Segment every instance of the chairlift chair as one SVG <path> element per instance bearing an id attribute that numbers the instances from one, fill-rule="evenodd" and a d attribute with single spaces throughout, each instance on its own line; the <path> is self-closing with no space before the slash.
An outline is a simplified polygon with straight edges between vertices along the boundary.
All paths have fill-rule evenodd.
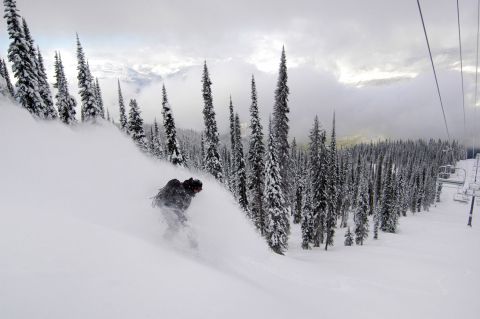
<path id="1" fill-rule="evenodd" d="M 454 201 L 462 202 L 464 203 L 468 203 L 469 201 L 469 197 L 466 193 L 461 187 L 459 187 L 453 197 Z"/>
<path id="2" fill-rule="evenodd" d="M 437 182 L 442 184 L 446 186 L 450 185 L 457 186 L 464 186 L 466 181 L 466 173 L 465 169 L 461 168 L 458 168 L 452 165 L 445 165 L 439 167 L 439 172 L 437 178 Z M 462 174 L 458 174 L 460 171 L 464 173 Z M 454 174 L 454 176 L 450 175 Z"/>
<path id="3" fill-rule="evenodd" d="M 450 176 L 449 170 L 447 166 L 447 165 L 443 166 L 440 166 L 439 169 L 438 177 L 444 179 L 448 179 Z"/>

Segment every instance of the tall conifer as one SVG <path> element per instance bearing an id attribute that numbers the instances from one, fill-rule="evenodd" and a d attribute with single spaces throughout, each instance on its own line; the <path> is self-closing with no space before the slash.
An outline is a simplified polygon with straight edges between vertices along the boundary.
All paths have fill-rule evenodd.
<path id="1" fill-rule="evenodd" d="M 202 95 L 203 93 L 204 107 L 203 112 L 205 127 L 205 157 L 204 162 L 205 170 L 214 176 L 218 181 L 223 181 L 223 171 L 218 150 L 219 139 L 217 125 L 215 117 L 211 87 L 212 82 L 211 82 L 206 62 L 205 60 L 202 79 L 203 84 Z"/>
<path id="2" fill-rule="evenodd" d="M 269 126 L 269 135 L 267 157 L 265 172 L 265 189 L 264 194 L 266 217 L 266 230 L 265 230 L 267 242 L 274 252 L 282 255 L 288 246 L 289 224 L 288 216 L 290 215 L 290 208 L 286 205 L 282 188 L 281 187 L 281 179 L 279 163 L 278 162 L 276 142 L 271 123 Z"/>
<path id="3" fill-rule="evenodd" d="M 15 85 L 16 89 L 15 96 L 18 102 L 33 115 L 42 118 L 44 113 L 43 102 L 38 90 L 38 81 L 36 73 L 36 65 L 34 59 L 30 54 L 29 48 L 29 44 L 26 40 L 20 21 L 18 12 L 15 0 L 4 0 L 4 17 L 7 23 L 7 29 L 11 43 L 8 50 L 8 58 L 12 65 L 13 74 L 17 81 Z"/>
<path id="4" fill-rule="evenodd" d="M 78 72 L 78 76 L 77 76 L 79 88 L 79 92 L 81 99 L 81 117 L 82 121 L 95 121 L 100 115 L 98 108 L 95 91 L 96 91 L 95 85 L 91 76 L 90 70 L 83 51 L 79 38 L 77 33 L 77 56 L 78 64 L 77 68 Z"/>
<path id="5" fill-rule="evenodd" d="M 62 122 L 66 124 L 72 124 L 76 122 L 76 117 L 75 119 L 76 112 L 75 108 L 76 106 L 76 102 L 74 98 L 69 94 L 68 85 L 63 65 L 60 54 L 57 51 L 55 54 L 55 75 L 56 81 L 53 87 L 57 89 L 57 93 L 55 96 L 56 100 L 56 104 L 58 111 L 59 117 Z"/>
<path id="6" fill-rule="evenodd" d="M 143 126 L 143 120 L 140 114 L 141 113 L 138 105 L 135 99 L 131 99 L 130 106 L 128 128 L 130 135 L 135 143 L 142 151 L 147 152 L 147 144 L 146 137 Z"/>
<path id="7" fill-rule="evenodd" d="M 1 66 L 2 70 L 1 72 L 6 82 L 6 85 L 11 97 L 15 97 L 15 91 L 13 86 L 11 82 L 10 76 L 8 70 L 6 62 L 2 58 L 1 62 Z"/>
<path id="8" fill-rule="evenodd" d="M 237 197 L 239 203 L 243 210 L 247 212 L 248 215 L 251 215 L 248 207 L 247 190 L 246 169 L 243 148 L 241 137 L 240 122 L 238 114 L 236 114 L 235 117 L 234 127 L 235 141 L 234 159 L 235 161 L 235 174 Z"/>
<path id="9" fill-rule="evenodd" d="M 120 82 L 118 79 L 118 93 L 119 111 L 119 115 L 120 129 L 125 132 L 128 133 L 128 126 L 127 124 L 128 122 L 125 107 L 124 99 L 122 93 Z"/>
<path id="10" fill-rule="evenodd" d="M 175 165 L 186 166 L 186 162 L 180 148 L 176 135 L 176 129 L 172 111 L 170 105 L 168 101 L 167 93 L 164 84 L 162 90 L 162 106 L 163 122 L 165 131 L 166 139 L 166 155 L 168 160 Z"/>
<path id="11" fill-rule="evenodd" d="M 45 109 L 44 118 L 49 119 L 55 119 L 59 116 L 56 110 L 55 110 L 51 92 L 47 77 L 46 70 L 45 71 L 44 61 L 39 48 L 37 46 L 38 75 L 39 89 L 40 96 L 42 97 Z"/>
<path id="12" fill-rule="evenodd" d="M 250 125 L 251 132 L 249 144 L 248 161 L 250 168 L 248 182 L 248 188 L 250 196 L 250 211 L 255 224 L 262 234 L 265 228 L 265 213 L 263 205 L 264 177 L 264 170 L 265 166 L 264 162 L 265 152 L 265 148 L 263 140 L 263 129 L 260 120 L 258 107 L 256 86 L 254 77 L 252 74 L 251 85 Z"/>
<path id="13" fill-rule="evenodd" d="M 97 104 L 97 110 L 98 108 L 99 115 L 101 118 L 105 118 L 105 112 L 103 100 L 98 78 L 96 78 L 95 81 L 95 97 Z"/>
<path id="14" fill-rule="evenodd" d="M 288 77 L 287 73 L 286 56 L 284 47 L 282 47 L 281 59 L 279 68 L 279 72 L 276 89 L 275 90 L 274 117 L 273 121 L 274 131 L 274 135 L 276 139 L 278 150 L 278 159 L 280 167 L 280 173 L 282 177 L 282 189 L 285 195 L 289 194 L 289 182 L 288 178 L 289 162 L 289 150 L 288 135 L 289 131 L 288 118 L 289 109 L 288 102 L 289 88 L 287 84 Z"/>

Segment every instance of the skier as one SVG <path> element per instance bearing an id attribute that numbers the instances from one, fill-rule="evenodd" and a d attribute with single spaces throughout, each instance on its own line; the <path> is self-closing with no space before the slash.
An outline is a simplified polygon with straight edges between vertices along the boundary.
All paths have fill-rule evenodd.
<path id="1" fill-rule="evenodd" d="M 158 193 L 153 199 L 153 206 L 163 208 L 164 212 L 172 212 L 173 218 L 167 218 L 170 227 L 178 229 L 178 225 L 184 225 L 187 220 L 185 213 L 189 206 L 193 197 L 202 190 L 202 181 L 191 178 L 183 182 L 183 183 L 176 179 L 170 180 Z"/>

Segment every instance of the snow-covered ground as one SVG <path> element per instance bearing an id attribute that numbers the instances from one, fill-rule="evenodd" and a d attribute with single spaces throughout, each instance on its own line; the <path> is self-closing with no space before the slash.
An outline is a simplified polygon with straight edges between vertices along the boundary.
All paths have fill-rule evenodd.
<path id="1" fill-rule="evenodd" d="M 56 123 L 36 122 L 25 111 L 0 101 L 0 318 L 246 318 L 480 318 L 480 206 L 476 206 L 472 228 L 466 227 L 469 205 L 452 201 L 454 189 L 444 189 L 441 204 L 431 210 L 401 219 L 398 234 L 380 234 L 380 240 L 369 239 L 364 246 L 343 247 L 343 229 L 337 231 L 336 245 L 327 252 L 322 250 L 302 251 L 298 226 L 293 227 L 289 250 L 284 257 L 271 253 L 227 192 L 213 180 L 199 173 L 176 168 L 167 163 L 156 162 L 140 153 L 129 139 L 107 122 L 97 126 L 83 125 L 71 128 Z M 171 178 L 185 179 L 191 176 L 204 180 L 204 191 L 195 198 L 189 210 L 191 232 L 198 242 L 198 248 L 191 248 L 184 233 L 171 240 L 164 237 L 166 227 L 158 210 L 151 207 L 151 196 Z M 474 161 L 461 162 L 471 172 Z"/>

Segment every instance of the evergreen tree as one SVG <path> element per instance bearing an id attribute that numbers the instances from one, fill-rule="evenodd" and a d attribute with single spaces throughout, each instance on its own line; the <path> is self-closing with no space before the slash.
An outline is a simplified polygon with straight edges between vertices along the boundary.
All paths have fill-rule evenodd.
<path id="1" fill-rule="evenodd" d="M 412 187 L 412 192 L 411 199 L 410 203 L 411 203 L 410 209 L 412 213 L 416 213 L 417 211 L 417 204 L 419 200 L 420 179 L 420 177 L 417 170 L 414 174 L 414 177 Z"/>
<path id="2" fill-rule="evenodd" d="M 288 101 L 289 89 L 287 83 L 288 78 L 287 71 L 285 50 L 283 46 L 282 50 L 277 86 L 275 92 L 274 117 L 274 135 L 277 141 L 278 153 L 278 159 L 280 167 L 280 173 L 282 177 L 282 189 L 285 194 L 289 194 L 288 165 L 289 163 L 289 146 L 288 139 L 289 127 L 288 122 L 289 120 L 287 115 L 289 112 Z"/>
<path id="3" fill-rule="evenodd" d="M 237 165 L 236 160 L 236 146 L 235 117 L 234 109 L 231 96 L 230 97 L 229 109 L 230 133 L 230 152 L 225 154 L 225 160 L 226 165 L 224 165 L 225 171 L 226 182 L 229 189 L 238 201 L 237 179 L 236 174 L 237 169 L 236 166 Z"/>
<path id="4" fill-rule="evenodd" d="M 247 191 L 247 184 L 246 169 L 244 157 L 243 147 L 241 139 L 240 123 L 238 113 L 235 116 L 234 128 L 235 140 L 235 167 L 236 169 L 235 174 L 237 197 L 239 203 L 243 210 L 247 212 L 248 216 L 250 214 L 248 206 Z"/>
<path id="5" fill-rule="evenodd" d="M 318 117 L 317 115 L 314 120 L 314 125 L 310 135 L 310 170 L 312 173 L 311 186 L 313 194 L 312 193 L 313 225 L 313 238 L 312 238 L 314 247 L 319 247 L 324 241 L 326 219 L 328 207 L 328 197 L 327 170 L 327 160 L 325 144 L 325 132 L 320 131 Z"/>
<path id="6" fill-rule="evenodd" d="M 98 108 L 95 91 L 96 89 L 92 79 L 88 64 L 85 57 L 78 35 L 77 36 L 77 56 L 78 64 L 77 68 L 78 72 L 78 76 L 77 76 L 79 88 L 79 95 L 80 95 L 82 104 L 81 109 L 81 119 L 86 122 L 91 121 L 95 122 L 100 115 Z"/>
<path id="7" fill-rule="evenodd" d="M 270 121 L 269 130 L 269 136 L 267 158 L 265 169 L 265 188 L 264 195 L 266 214 L 266 238 L 269 245 L 273 251 L 279 254 L 283 254 L 288 245 L 289 223 L 288 217 L 290 214 L 290 208 L 286 205 L 283 192 L 281 186 L 281 180 L 280 169 L 276 152 L 277 149 L 275 143 L 276 143 Z"/>
<path id="8" fill-rule="evenodd" d="M 347 227 L 347 223 L 349 216 L 349 210 L 352 203 L 353 191 L 353 186 L 350 180 L 348 172 L 349 172 L 348 168 L 351 163 L 351 153 L 347 152 L 342 164 L 342 174 L 344 177 L 344 184 L 341 192 L 342 196 L 338 196 L 342 198 L 341 209 L 341 223 L 342 227 Z"/>
<path id="9" fill-rule="evenodd" d="M 374 217 L 373 216 L 374 222 L 374 239 L 378 239 L 378 229 L 379 231 L 381 216 L 380 218 L 381 210 L 381 204 L 383 196 L 382 192 L 383 186 L 382 174 L 383 156 L 380 156 L 376 166 L 375 200 Z"/>
<path id="10" fill-rule="evenodd" d="M 37 46 L 38 75 L 39 89 L 40 96 L 42 97 L 45 109 L 44 118 L 47 119 L 55 119 L 59 116 L 56 110 L 55 110 L 50 88 L 48 81 L 43 58 L 41 54 L 40 50 Z"/>
<path id="11" fill-rule="evenodd" d="M 10 97 L 10 94 L 8 90 L 7 85 L 2 73 L 0 73 L 0 96 L 5 97 Z"/>
<path id="12" fill-rule="evenodd" d="M 99 83 L 98 78 L 96 78 L 95 83 L 95 97 L 97 104 L 97 108 L 99 116 L 104 119 L 105 117 L 105 113 L 103 100 L 101 91 Z"/>
<path id="13" fill-rule="evenodd" d="M 175 124 L 171 107 L 168 101 L 167 93 L 164 84 L 162 90 L 162 112 L 164 121 L 163 122 L 165 131 L 166 139 L 166 155 L 168 160 L 175 165 L 186 166 L 186 162 L 181 152 L 179 144 L 177 140 L 177 136 Z"/>
<path id="14" fill-rule="evenodd" d="M 4 78 L 6 82 L 6 86 L 11 97 L 15 97 L 15 91 L 10 79 L 10 77 L 7 66 L 5 60 L 2 59 L 1 62 L 1 73 Z"/>
<path id="15" fill-rule="evenodd" d="M 119 103 L 120 127 L 122 131 L 127 133 L 128 135 L 128 122 L 126 114 L 125 106 L 123 97 L 120 84 L 120 82 L 118 79 L 118 97 Z"/>
<path id="16" fill-rule="evenodd" d="M 230 95 L 229 111 L 230 119 L 229 117 L 230 123 L 230 134 L 231 150 L 231 154 L 234 155 L 235 153 L 235 141 L 236 143 L 235 134 L 235 117 L 232 100 L 232 99 Z"/>
<path id="17" fill-rule="evenodd" d="M 76 116 L 75 106 L 76 108 L 76 102 L 74 98 L 69 94 L 68 85 L 63 65 L 60 54 L 56 52 L 55 55 L 55 77 L 56 81 L 53 87 L 57 89 L 57 93 L 55 96 L 56 100 L 56 104 L 60 120 L 67 125 L 75 123 L 76 121 L 75 114 Z"/>
<path id="18" fill-rule="evenodd" d="M 324 175 L 322 169 L 321 156 L 320 152 L 321 144 L 321 134 L 319 125 L 318 116 L 315 115 L 313 127 L 310 133 L 309 158 L 309 170 L 311 173 L 307 188 L 307 194 L 311 190 L 311 207 L 313 220 L 311 224 L 313 228 L 309 231 L 312 235 L 312 242 L 315 247 L 319 247 L 320 243 L 323 242 L 324 224 L 324 219 L 325 207 L 320 204 L 325 204 L 325 202 L 321 202 L 321 200 L 325 194 L 325 189 L 323 188 Z"/>
<path id="19" fill-rule="evenodd" d="M 394 185 L 392 167 L 392 159 L 390 159 L 387 164 L 386 179 L 383 199 L 381 211 L 380 227 L 382 231 L 388 232 L 395 233 L 398 221 L 398 215 L 395 209 L 395 202 L 396 202 Z"/>
<path id="20" fill-rule="evenodd" d="M 203 85 L 202 94 L 203 92 L 204 106 L 203 112 L 205 127 L 205 157 L 204 162 L 205 170 L 214 176 L 217 180 L 222 181 L 223 179 L 223 172 L 222 165 L 220 161 L 220 156 L 218 152 L 218 147 L 219 141 L 217 125 L 215 118 L 215 112 L 213 106 L 213 101 L 211 89 L 211 84 L 206 62 L 205 60 L 202 79 Z"/>
<path id="21" fill-rule="evenodd" d="M 352 233 L 350 229 L 350 226 L 349 228 L 348 226 L 347 231 L 345 234 L 345 238 L 344 245 L 347 246 L 352 246 L 353 242 L 353 237 Z"/>
<path id="22" fill-rule="evenodd" d="M 304 203 L 302 209 L 301 227 L 302 235 L 302 249 L 310 249 L 310 244 L 313 240 L 314 232 L 314 219 L 312 203 L 311 204 L 312 199 L 312 195 L 311 188 L 307 186 L 305 193 L 305 198 Z"/>
<path id="23" fill-rule="evenodd" d="M 361 176 L 360 182 L 359 193 L 358 204 L 355 210 L 354 218 L 355 226 L 355 241 L 357 245 L 363 245 L 364 240 L 368 237 L 369 228 L 368 221 L 369 204 L 368 201 L 368 191 L 365 178 Z"/>
<path id="24" fill-rule="evenodd" d="M 289 202 L 291 203 L 292 209 L 292 216 L 298 215 L 298 221 L 294 218 L 293 222 L 296 224 L 300 221 L 301 213 L 296 214 L 296 204 L 297 192 L 300 176 L 302 175 L 299 171 L 299 161 L 297 145 L 296 138 L 294 137 L 291 144 L 290 149 L 290 156 L 289 154 L 290 163 L 288 166 L 288 179 L 291 184 L 289 187 L 290 193 L 288 194 L 289 198 Z"/>
<path id="25" fill-rule="evenodd" d="M 250 211 L 254 222 L 257 228 L 264 236 L 265 224 L 265 213 L 263 205 L 264 175 L 265 164 L 264 163 L 265 149 L 263 141 L 263 129 L 260 122 L 257 98 L 256 86 L 254 78 L 252 74 L 251 87 L 250 125 L 251 132 L 249 146 L 248 159 L 250 170 L 248 181 L 248 188 L 250 196 Z"/>
<path id="26" fill-rule="evenodd" d="M 162 145 L 160 141 L 160 138 L 158 124 L 156 118 L 155 118 L 154 122 L 153 141 L 153 151 L 152 155 L 156 158 L 158 159 L 162 159 L 163 157 L 163 150 Z"/>
<path id="27" fill-rule="evenodd" d="M 303 201 L 303 193 L 304 189 L 303 184 L 301 181 L 297 183 L 294 205 L 293 222 L 295 224 L 297 224 L 301 222 L 302 215 Z"/>
<path id="28" fill-rule="evenodd" d="M 154 141 L 153 139 L 154 137 L 153 128 L 151 125 L 147 138 L 147 145 L 148 151 L 153 157 L 153 155 L 155 151 Z"/>
<path id="29" fill-rule="evenodd" d="M 400 214 L 405 217 L 406 215 L 407 217 L 408 205 L 408 194 L 409 190 L 407 185 L 406 182 L 406 178 L 403 172 L 400 176 L 398 183 L 398 193 L 400 210 Z"/>
<path id="30" fill-rule="evenodd" d="M 130 102 L 129 120 L 128 125 L 128 129 L 132 138 L 135 143 L 142 151 L 147 152 L 147 145 L 146 138 L 143 126 L 143 119 L 141 118 L 140 111 L 139 107 L 135 99 L 131 99 Z"/>
<path id="31" fill-rule="evenodd" d="M 38 79 L 36 71 L 35 57 L 30 55 L 29 44 L 26 40 L 23 30 L 21 26 L 15 0 L 4 0 L 4 17 L 7 23 L 7 30 L 11 41 L 8 50 L 8 58 L 12 65 L 12 70 L 15 78 L 17 79 L 15 97 L 19 103 L 33 115 L 40 118 L 43 117 L 44 111 L 42 99 L 38 91 Z"/>
<path id="32" fill-rule="evenodd" d="M 337 220 L 336 214 L 337 192 L 336 187 L 338 183 L 337 172 L 337 156 L 336 145 L 335 122 L 335 114 L 333 120 L 332 132 L 330 146 L 328 150 L 327 157 L 328 155 L 327 164 L 327 209 L 325 223 L 326 241 L 325 246 L 325 250 L 327 250 L 329 245 L 333 245 L 334 234 Z"/>
<path id="33" fill-rule="evenodd" d="M 207 169 L 205 167 L 205 160 L 206 156 L 205 147 L 205 135 L 202 131 L 201 136 L 201 146 L 200 144 L 201 150 L 200 149 L 201 159 L 200 161 L 201 163 L 201 169 L 203 170 Z"/>
<path id="34" fill-rule="evenodd" d="M 40 98 L 38 112 L 38 117 L 45 119 L 50 119 L 49 109 L 47 107 L 43 90 L 42 88 L 44 87 L 43 81 L 46 82 L 46 78 L 42 79 L 39 61 L 34 41 L 26 21 L 23 17 L 22 19 L 22 25 L 24 37 L 25 45 L 26 45 L 28 58 L 31 62 L 32 68 L 32 75 L 35 79 L 37 84 L 36 89 Z"/>
<path id="35" fill-rule="evenodd" d="M 226 185 L 229 191 L 234 195 L 235 199 L 238 199 L 237 194 L 236 187 L 235 168 L 235 164 L 234 153 L 232 153 L 226 148 L 228 147 L 223 147 L 223 154 L 222 161 L 224 164 L 224 182 Z"/>

